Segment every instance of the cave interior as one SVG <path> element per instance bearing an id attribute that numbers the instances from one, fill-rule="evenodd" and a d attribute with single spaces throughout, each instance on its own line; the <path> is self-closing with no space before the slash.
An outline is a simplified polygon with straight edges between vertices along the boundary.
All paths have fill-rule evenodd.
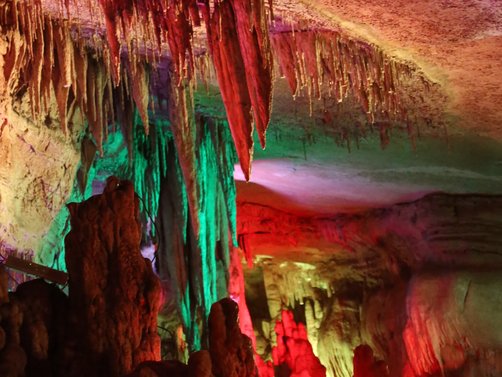
<path id="1" fill-rule="evenodd" d="M 145 0 L 0 0 L 0 377 L 450 377 L 502 377 L 502 1 L 496 0 Z"/>

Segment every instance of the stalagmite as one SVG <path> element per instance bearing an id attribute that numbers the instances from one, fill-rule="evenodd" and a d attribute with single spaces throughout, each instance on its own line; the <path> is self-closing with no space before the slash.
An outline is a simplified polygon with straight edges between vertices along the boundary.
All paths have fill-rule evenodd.
<path id="1" fill-rule="evenodd" d="M 304 324 L 297 324 L 294 320 L 292 312 L 284 310 L 281 314 L 281 320 L 276 323 L 275 331 L 277 335 L 277 346 L 273 348 L 272 352 L 275 366 L 281 370 L 289 372 L 289 376 L 294 377 L 309 376 L 322 377 L 326 376 L 326 368 L 322 365 L 317 357 L 313 354 L 312 347 L 308 339 Z"/>
<path id="2" fill-rule="evenodd" d="M 70 342 L 74 347 L 72 357 L 66 360 L 69 375 L 110 376 L 121 376 L 132 371 L 134 367 L 147 360 L 158 360 L 160 356 L 160 340 L 157 333 L 157 315 L 160 303 L 160 284 L 152 269 L 150 262 L 140 255 L 141 228 L 138 219 L 139 203 L 130 182 L 120 181 L 113 177 L 108 180 L 104 193 L 80 204 L 71 204 L 70 208 L 72 229 L 66 238 L 66 261 L 69 277 L 69 309 L 70 323 L 74 326 Z"/>
<path id="3" fill-rule="evenodd" d="M 364 344 L 355 348 L 353 361 L 354 365 L 354 377 L 389 377 L 389 373 L 386 362 L 382 360 L 375 359 L 372 348 L 368 345 Z"/>
<path id="4" fill-rule="evenodd" d="M 253 358 L 253 351 L 251 342 L 249 338 L 241 333 L 238 324 L 238 307 L 236 303 L 230 299 L 226 298 L 214 304 L 209 317 L 209 347 L 213 364 L 213 374 L 217 377 L 257 377 L 258 373 Z"/>
<path id="5" fill-rule="evenodd" d="M 250 314 L 246 303 L 245 290 L 245 283 L 242 269 L 242 265 L 240 251 L 238 248 L 232 250 L 230 258 L 231 261 L 229 274 L 230 276 L 229 280 L 228 293 L 231 299 L 237 303 L 239 308 L 239 324 L 241 331 L 251 339 L 253 347 L 256 351 L 256 340 Z"/>

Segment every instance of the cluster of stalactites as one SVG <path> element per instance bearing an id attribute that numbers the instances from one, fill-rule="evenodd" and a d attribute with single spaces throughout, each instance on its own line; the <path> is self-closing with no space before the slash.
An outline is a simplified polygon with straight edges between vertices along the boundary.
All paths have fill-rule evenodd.
<path id="1" fill-rule="evenodd" d="M 334 98 L 341 103 L 351 92 L 367 116 L 369 124 L 379 120 L 388 120 L 408 123 L 422 114 L 413 114 L 414 110 L 419 108 L 420 104 L 410 103 L 408 93 L 413 85 L 428 93 L 432 84 L 417 70 L 387 55 L 374 45 L 354 40 L 338 32 L 329 30 L 304 30 L 273 33 L 271 39 L 281 72 L 285 76 L 294 95 L 307 95 L 312 102 L 312 98 Z"/>
<path id="2" fill-rule="evenodd" d="M 79 32 L 72 29 L 68 20 L 52 18 L 43 14 L 40 3 L 34 2 L 7 2 L 3 7 L 0 20 L 8 46 L 4 59 L 4 76 L 10 96 L 14 98 L 27 89 L 30 101 L 32 117 L 43 121 L 45 116 L 50 112 L 51 102 L 55 101 L 62 129 L 65 133 L 77 107 L 82 112 L 99 149 L 107 133 L 107 125 L 117 121 L 127 127 L 131 128 L 134 103 L 138 109 L 146 129 L 148 132 L 148 79 L 146 63 L 136 60 L 127 61 L 128 68 L 120 73 L 121 81 L 114 79 L 113 70 L 110 64 L 108 48 L 104 45 L 95 45 L 91 47 L 83 42 L 75 41 L 74 34 Z"/>
<path id="3" fill-rule="evenodd" d="M 196 0 L 144 0 L 140 1 L 100 0 L 99 4 L 104 14 L 110 55 L 110 64 L 112 76 L 116 85 L 120 78 L 121 48 L 125 43 L 130 56 L 137 56 L 140 49 L 148 45 L 147 41 L 155 41 L 151 52 L 158 57 L 162 54 L 163 44 L 168 44 L 173 64 L 173 72 L 171 94 L 177 97 L 175 107 L 179 108 L 174 125 L 177 148 L 183 141 L 182 165 L 184 176 L 189 186 L 193 179 L 187 170 L 193 171 L 193 157 L 192 146 L 193 132 L 190 118 L 194 114 L 187 114 L 192 96 L 188 88 L 194 76 L 195 62 L 193 42 L 193 29 L 201 24 L 200 6 L 206 26 L 208 45 L 226 109 L 231 131 L 244 175 L 249 179 L 253 148 L 253 126 L 256 125 L 261 145 L 265 148 L 265 135 L 270 119 L 272 92 L 272 76 L 273 66 L 270 45 L 265 0 L 221 0 L 197 2 Z M 138 39 L 142 39 L 142 44 L 137 43 Z M 186 105 L 182 99 L 186 98 Z"/>
<path id="4" fill-rule="evenodd" d="M 228 126 L 221 122 L 199 115 L 194 120 L 196 126 L 196 165 L 197 171 L 195 184 L 200 195 L 198 204 L 199 216 L 198 241 L 192 222 L 188 222 L 190 214 L 187 210 L 189 200 L 188 191 L 180 164 L 180 156 L 169 151 L 166 161 L 167 167 L 167 176 L 161 181 L 159 211 L 162 215 L 158 217 L 159 239 L 159 273 L 162 278 L 171 281 L 181 315 L 187 338 L 191 348 L 195 350 L 200 348 L 201 334 L 205 334 L 204 327 L 212 304 L 226 295 L 226 285 L 230 261 L 230 244 L 236 244 L 236 194 L 233 173 L 236 158 Z"/>
<path id="5" fill-rule="evenodd" d="M 9 46 L 5 59 L 4 74 L 13 98 L 23 87 L 28 89 L 34 119 L 44 120 L 55 97 L 61 125 L 65 132 L 76 109 L 80 109 L 100 151 L 109 125 L 118 122 L 122 127 L 131 151 L 132 118 L 135 105 L 148 134 L 150 95 L 151 71 L 166 65 L 163 45 L 168 44 L 172 61 L 167 86 L 153 93 L 158 98 L 166 98 L 175 142 L 189 198 L 192 223 L 198 234 L 199 196 L 196 181 L 195 127 L 193 101 L 194 70 L 197 65 L 193 52 L 193 27 L 200 24 L 199 6 L 195 0 L 149 0 L 139 1 L 99 0 L 99 8 L 90 4 L 91 13 L 102 12 L 106 28 L 106 38 L 101 38 L 95 30 L 92 38 L 79 39 L 82 30 L 71 24 L 71 18 L 45 14 L 40 0 L 21 2 L 10 0 L 0 7 L 1 28 L 10 32 L 7 38 Z M 253 147 L 253 124 L 256 124 L 262 145 L 265 146 L 265 132 L 270 119 L 272 80 L 272 61 L 264 0 L 215 0 L 212 10 L 208 0 L 202 7 L 208 33 L 208 43 L 228 114 L 229 124 L 244 174 L 249 178 Z M 69 12 L 71 8 L 66 1 L 60 5 Z"/>

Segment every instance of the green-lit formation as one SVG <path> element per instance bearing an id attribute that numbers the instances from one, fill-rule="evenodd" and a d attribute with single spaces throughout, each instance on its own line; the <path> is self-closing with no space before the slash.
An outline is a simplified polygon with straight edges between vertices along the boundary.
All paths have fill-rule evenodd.
<path id="1" fill-rule="evenodd" d="M 161 279 L 170 285 L 176 301 L 187 341 L 191 350 L 201 349 L 205 324 L 212 304 L 226 295 L 228 276 L 229 254 L 231 245 L 236 243 L 236 193 L 233 174 L 236 155 L 228 125 L 225 120 L 219 120 L 197 112 L 196 117 L 196 171 L 198 194 L 198 213 L 200 227 L 197 235 L 191 225 L 188 198 L 169 122 L 161 116 L 151 117 L 150 132 L 146 135 L 137 110 L 134 117 L 132 144 L 129 152 L 121 127 L 109 132 L 107 140 L 103 144 L 103 156 L 96 155 L 87 173 L 85 184 L 76 179 L 68 202 L 80 202 L 99 192 L 106 179 L 112 175 L 133 181 L 136 192 L 140 200 L 140 212 L 143 225 L 143 243 L 155 243 L 156 252 L 154 263 Z M 65 205 L 56 217 L 41 245 L 38 255 L 41 262 L 54 268 L 65 270 L 64 253 L 64 238 L 69 230 L 69 213 Z"/>

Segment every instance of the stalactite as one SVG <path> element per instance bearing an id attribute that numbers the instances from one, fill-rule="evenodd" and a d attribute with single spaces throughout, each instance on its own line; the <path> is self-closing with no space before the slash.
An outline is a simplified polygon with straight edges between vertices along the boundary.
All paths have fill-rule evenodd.
<path id="1" fill-rule="evenodd" d="M 208 0 L 206 0 L 204 14 L 208 37 L 209 46 L 223 99 L 227 112 L 227 116 L 243 173 L 247 180 L 250 176 L 253 147 L 253 141 L 252 137 L 253 129 L 251 114 L 251 101 L 245 78 L 246 72 L 236 28 L 236 21 L 234 11 L 229 0 L 218 1 L 214 3 L 214 10 L 210 12 Z"/>
<path id="2" fill-rule="evenodd" d="M 116 4 L 118 3 L 108 0 L 100 0 L 99 3 L 102 8 L 104 14 L 106 27 L 107 38 L 111 56 L 111 72 L 113 77 L 114 85 L 118 87 L 120 80 L 120 71 L 121 57 L 120 59 L 121 43 L 117 30 L 119 23 L 117 23 L 117 18 L 119 18 L 122 13 Z"/>
<path id="3" fill-rule="evenodd" d="M 375 46 L 364 42 L 353 40 L 339 32 L 330 30 L 297 30 L 276 32 L 271 35 L 271 40 L 282 74 L 286 77 L 293 95 L 306 95 L 311 103 L 314 98 L 333 98 L 340 102 L 345 101 L 349 94 L 355 98 L 366 115 L 368 123 L 383 122 L 407 123 L 412 119 L 426 119 L 431 112 L 440 120 L 445 97 L 433 92 L 434 84 L 428 81 L 419 70 L 384 54 L 382 50 Z M 388 140 L 387 131 L 381 127 L 383 146 Z M 430 99 L 416 98 L 418 92 L 428 92 Z"/>
<path id="4" fill-rule="evenodd" d="M 271 107 L 272 77 L 272 60 L 264 0 L 255 0 L 251 3 L 240 0 L 216 1 L 211 15 L 208 0 L 204 6 L 209 45 L 224 97 L 230 125 L 244 173 L 249 178 L 253 144 L 252 136 L 253 118 L 256 123 L 261 144 L 265 147 L 265 133 L 269 122 Z M 186 80 L 190 85 L 194 70 L 194 59 L 192 41 L 193 25 L 200 25 L 198 3 L 194 0 L 171 0 L 160 2 L 149 0 L 140 3 L 109 0 L 101 0 L 100 4 L 105 15 L 108 43 L 112 58 L 112 77 L 117 76 L 120 68 L 120 37 L 124 36 L 127 46 L 134 46 L 132 40 L 136 36 L 126 30 L 131 29 L 138 30 L 137 34 L 143 36 L 155 36 L 158 49 L 153 53 L 160 57 L 163 40 L 168 43 L 174 63 L 174 69 L 177 85 Z M 133 48 L 129 53 L 130 57 L 137 55 L 138 51 Z M 152 21 L 145 24 L 144 18 Z"/>
<path id="5" fill-rule="evenodd" d="M 60 120 L 61 127 L 66 133 L 68 120 L 68 111 L 73 105 L 67 100 L 71 97 L 79 105 L 86 116 L 99 148 L 103 137 L 103 129 L 108 123 L 106 111 L 109 103 L 112 99 L 105 96 L 109 74 L 104 67 L 103 56 L 98 54 L 97 58 L 92 57 L 85 47 L 75 42 L 72 38 L 68 21 L 55 19 L 43 14 L 37 3 L 15 3 L 11 4 L 13 16 L 16 21 L 8 31 L 10 45 L 8 49 L 17 55 L 8 69 L 4 69 L 4 76 L 9 85 L 11 98 L 14 98 L 17 91 L 25 85 L 28 89 L 32 112 L 34 119 L 42 119 L 49 110 L 52 101 L 55 101 Z"/>
<path id="6" fill-rule="evenodd" d="M 194 72 L 195 66 L 192 42 L 193 26 L 200 23 L 199 9 L 196 0 L 125 2 L 110 0 L 99 0 L 99 6 L 90 6 L 91 12 L 100 11 L 104 17 L 106 30 L 105 43 L 94 33 L 94 41 L 74 41 L 70 21 L 46 15 L 39 2 L 20 3 L 11 1 L 3 9 L 3 21 L 12 35 L 4 74 L 12 89 L 12 95 L 25 85 L 29 88 L 32 111 L 35 119 L 41 119 L 55 100 L 62 130 L 67 131 L 68 113 L 76 105 L 81 109 L 99 151 L 103 154 L 102 144 L 107 139 L 108 125 L 119 119 L 131 152 L 132 132 L 132 101 L 138 110 L 147 134 L 149 127 L 149 115 L 151 70 L 165 65 L 162 45 L 167 41 L 173 61 L 167 95 L 156 92 L 158 98 L 169 97 L 171 123 L 189 199 L 190 218 L 198 238 L 200 196 L 196 182 L 195 139 L 193 100 Z M 272 81 L 272 60 L 264 0 L 253 0 L 252 4 L 239 0 L 216 2 L 212 13 L 206 3 L 205 16 L 209 45 L 225 102 L 230 127 L 244 174 L 249 179 L 253 148 L 253 118 L 256 123 L 261 144 L 265 146 L 265 133 L 270 117 Z M 146 50 L 145 38 L 155 38 L 158 46 Z M 15 22 L 6 19 L 13 14 Z"/>
<path id="7" fill-rule="evenodd" d="M 75 76 L 73 59 L 74 53 L 74 46 L 70 36 L 68 27 L 66 25 L 56 24 L 56 28 L 53 29 L 54 45 L 57 46 L 54 68 L 52 69 L 53 83 L 55 89 L 56 99 L 62 129 L 66 134 L 67 130 L 67 120 L 68 100 L 71 84 Z"/>
<path id="8" fill-rule="evenodd" d="M 128 149 L 128 154 L 130 159 L 134 158 L 133 148 L 134 132 L 134 105 L 133 100 L 129 97 L 127 92 L 125 86 L 120 86 L 115 89 L 115 93 L 114 97 L 118 100 L 114 102 L 115 108 L 115 112 L 117 115 L 117 121 L 119 125 L 126 142 Z M 143 125 L 144 130 L 146 126 Z"/>
<path id="9" fill-rule="evenodd" d="M 273 79 L 272 75 L 273 67 L 272 53 L 270 47 L 270 43 L 268 35 L 268 26 L 265 13 L 265 6 L 262 0 L 232 0 L 231 3 L 234 10 L 237 33 L 244 64 L 245 68 L 247 85 L 253 111 L 253 118 L 255 123 L 262 148 L 265 148 L 266 132 L 270 119 L 272 96 L 272 85 Z"/>
<path id="10" fill-rule="evenodd" d="M 190 218 L 196 235 L 199 234 L 200 223 L 199 208 L 201 199 L 197 180 L 196 141 L 196 129 L 194 112 L 193 107 L 193 100 L 191 84 L 184 79 L 178 79 L 177 74 L 173 72 L 174 77 L 170 77 L 169 84 L 170 88 L 169 109 L 169 115 L 175 143 L 189 201 Z"/>
<path id="11" fill-rule="evenodd" d="M 132 152 L 133 156 L 131 163 L 122 162 L 127 168 L 127 178 L 133 180 L 135 191 L 140 198 L 140 210 L 145 216 L 153 221 L 158 215 L 158 209 L 161 186 L 161 182 L 167 173 L 167 157 L 171 136 L 169 132 L 169 123 L 160 119 L 156 120 L 148 135 L 145 134 L 142 129 L 140 119 L 134 119 L 134 125 L 133 148 Z M 151 231 L 155 234 L 155 228 Z"/>
<path id="12" fill-rule="evenodd" d="M 186 79 L 191 80 L 194 68 L 192 46 L 192 35 L 193 33 L 191 21 L 192 16 L 196 23 L 201 21 L 198 18 L 198 9 L 196 3 L 191 0 L 185 0 L 181 1 L 173 0 L 168 0 L 167 12 L 166 13 L 165 25 L 167 32 L 167 38 L 174 63 L 176 75 L 180 81 Z"/>
<path id="13" fill-rule="evenodd" d="M 148 114 L 149 94 L 149 77 L 146 71 L 145 66 L 143 62 L 136 61 L 134 62 L 131 70 L 132 94 L 135 103 L 141 117 L 145 132 L 148 134 L 149 130 L 149 118 Z"/>

